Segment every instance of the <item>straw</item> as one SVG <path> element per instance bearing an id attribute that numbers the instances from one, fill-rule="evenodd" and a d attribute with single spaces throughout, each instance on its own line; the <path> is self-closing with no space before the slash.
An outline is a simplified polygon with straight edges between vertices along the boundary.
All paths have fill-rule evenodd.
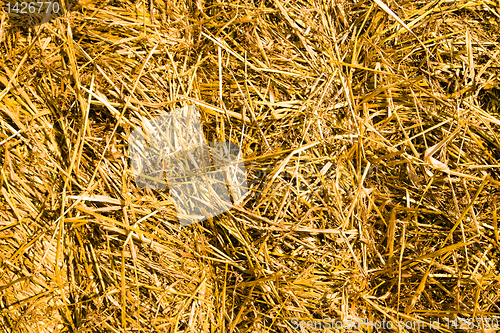
<path id="1" fill-rule="evenodd" d="M 498 1 L 346 1 L 318 2 L 273 0 L 265 2 L 95 1 L 63 4 L 68 9 L 40 24 L 43 18 L 8 14 L 4 0 L 0 17 L 0 245 L 0 327 L 7 332 L 291 332 L 315 327 L 326 332 L 385 330 L 363 325 L 342 329 L 346 323 L 398 321 L 431 324 L 439 320 L 441 330 L 451 332 L 464 327 L 492 333 L 500 317 L 498 201 L 500 169 L 500 7 Z M 167 189 L 146 188 L 137 184 L 129 149 L 131 132 L 148 134 L 147 121 L 191 104 L 196 106 L 206 142 L 229 142 L 238 148 L 251 194 L 234 197 L 229 210 L 200 222 L 180 227 L 186 213 L 176 209 L 177 197 Z M 213 191 L 207 187 L 198 198 L 209 202 Z M 336 328 L 324 327 L 325 319 L 344 323 Z M 417 330 L 402 326 L 401 333 Z M 169 181 L 160 173 L 158 182 Z M 232 180 L 228 168 L 224 179 Z"/>

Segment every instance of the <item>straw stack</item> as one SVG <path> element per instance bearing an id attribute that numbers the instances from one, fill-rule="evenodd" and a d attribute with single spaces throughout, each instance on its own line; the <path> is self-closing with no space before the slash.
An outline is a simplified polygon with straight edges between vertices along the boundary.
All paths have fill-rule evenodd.
<path id="1" fill-rule="evenodd" d="M 297 322 L 317 324 L 327 317 L 335 321 L 420 321 L 428 325 L 439 320 L 443 329 L 459 330 L 445 323 L 468 319 L 477 329 L 479 317 L 490 331 L 500 311 L 499 248 L 500 114 L 500 18 L 498 1 L 336 1 L 330 2 L 284 1 L 210 2 L 160 1 L 139 2 L 98 0 L 81 4 L 71 11 L 35 27 L 18 26 L 28 18 L 7 16 L 4 1 L 0 24 L 0 290 L 0 326 L 4 332 L 292 332 Z M 141 188 L 135 182 L 129 158 L 127 136 L 148 119 L 193 103 L 200 110 L 202 127 L 207 140 L 240 144 L 254 193 L 225 213 L 181 229 L 175 207 L 167 191 Z M 369 331 L 364 325 L 350 330 Z"/>

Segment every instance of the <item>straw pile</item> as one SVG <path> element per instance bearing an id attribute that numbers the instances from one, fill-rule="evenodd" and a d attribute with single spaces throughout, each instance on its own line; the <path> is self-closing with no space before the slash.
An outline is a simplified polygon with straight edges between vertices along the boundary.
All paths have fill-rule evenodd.
<path id="1" fill-rule="evenodd" d="M 143 2 L 97 0 L 81 3 L 42 25 L 28 27 L 2 10 L 0 21 L 0 151 L 0 181 L 1 329 L 6 332 L 292 332 L 291 320 L 398 320 L 430 322 L 440 319 L 442 331 L 459 329 L 442 323 L 456 319 L 496 318 L 500 315 L 499 240 L 498 220 L 500 172 L 500 5 L 498 1 L 337 1 L 327 2 L 288 1 L 218 2 L 154 0 Z M 167 192 L 138 187 L 131 172 L 127 136 L 147 119 L 186 105 L 197 105 L 207 140 L 240 143 L 253 193 L 229 211 L 204 222 L 181 228 Z M 368 331 L 366 325 L 352 330 Z"/>

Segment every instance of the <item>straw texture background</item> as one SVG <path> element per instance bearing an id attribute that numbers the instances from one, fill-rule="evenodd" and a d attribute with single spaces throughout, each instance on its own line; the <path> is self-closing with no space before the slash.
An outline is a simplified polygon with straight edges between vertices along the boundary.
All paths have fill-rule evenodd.
<path id="1" fill-rule="evenodd" d="M 499 244 L 498 222 L 500 171 L 500 5 L 498 1 L 365 1 L 161 1 L 97 1 L 80 2 L 42 25 L 7 12 L 3 1 L 0 16 L 0 328 L 5 332 L 293 332 L 290 320 L 348 319 L 429 321 L 462 318 L 495 318 L 500 315 Z M 181 229 L 168 192 L 137 188 L 130 166 L 127 136 L 145 120 L 186 105 L 197 105 L 207 140 L 241 144 L 253 193 L 227 213 Z"/>

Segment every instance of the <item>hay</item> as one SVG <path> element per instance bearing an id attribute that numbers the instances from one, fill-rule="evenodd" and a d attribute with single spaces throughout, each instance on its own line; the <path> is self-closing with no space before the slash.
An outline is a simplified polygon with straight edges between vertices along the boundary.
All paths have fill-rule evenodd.
<path id="1" fill-rule="evenodd" d="M 45 23 L 30 28 L 23 17 L 6 15 L 4 2 L 0 22 L 0 141 L 1 159 L 0 184 L 1 326 L 4 332 L 292 332 L 294 320 L 352 320 L 441 322 L 441 329 L 451 331 L 460 329 L 445 323 L 458 318 L 469 319 L 477 328 L 482 317 L 485 331 L 500 314 L 498 205 L 500 176 L 500 4 L 496 1 L 336 1 L 194 2 L 153 0 L 144 2 L 85 1 Z M 207 140 L 240 143 L 253 193 L 227 213 L 181 229 L 171 200 L 167 192 L 137 187 L 129 160 L 127 136 L 149 118 L 188 105 L 197 105 Z"/>

